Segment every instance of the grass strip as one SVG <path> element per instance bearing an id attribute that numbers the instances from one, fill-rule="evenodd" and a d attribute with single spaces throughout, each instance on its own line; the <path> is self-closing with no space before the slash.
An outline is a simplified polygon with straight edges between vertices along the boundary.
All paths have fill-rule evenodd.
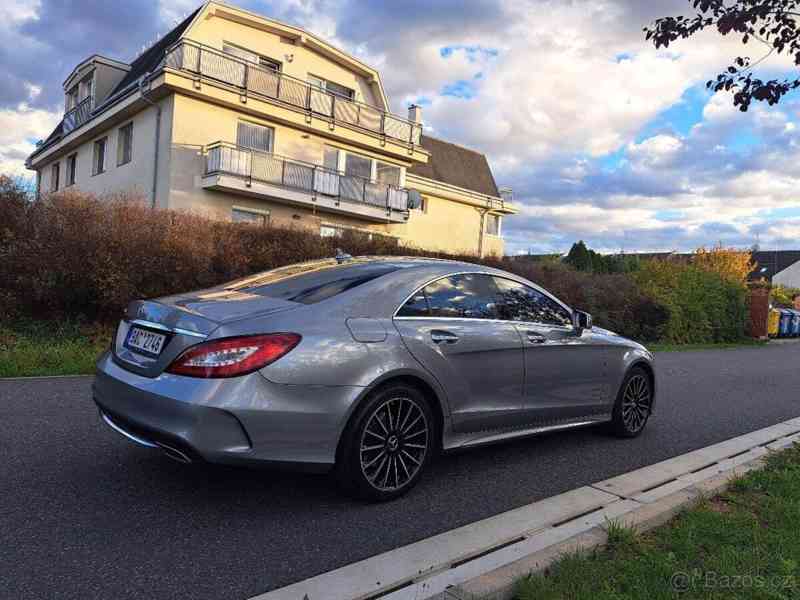
<path id="1" fill-rule="evenodd" d="M 714 498 L 705 499 L 667 524 L 644 534 L 615 523 L 609 528 L 609 538 L 607 547 L 567 554 L 544 572 L 526 577 L 518 581 L 516 600 L 593 600 L 702 598 L 781 599 L 800 598 L 800 446 L 795 447 L 770 455 L 765 469 L 751 472 L 733 482 L 726 492 Z"/>

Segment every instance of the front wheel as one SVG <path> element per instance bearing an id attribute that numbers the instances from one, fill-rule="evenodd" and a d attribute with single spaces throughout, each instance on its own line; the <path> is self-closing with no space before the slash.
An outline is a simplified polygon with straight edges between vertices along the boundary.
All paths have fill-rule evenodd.
<path id="1" fill-rule="evenodd" d="M 643 430 L 651 413 L 653 397 L 651 379 L 643 367 L 633 367 L 626 376 L 620 388 L 613 412 L 611 427 L 613 433 L 618 436 L 631 438 L 639 435 Z"/>
<path id="2" fill-rule="evenodd" d="M 381 501 L 393 499 L 405 493 L 417 483 L 433 452 L 435 426 L 430 407 L 422 393 L 412 386 L 398 383 L 374 391 L 359 410 L 345 433 L 342 450 L 336 469 L 339 482 L 348 493 L 367 499 Z"/>

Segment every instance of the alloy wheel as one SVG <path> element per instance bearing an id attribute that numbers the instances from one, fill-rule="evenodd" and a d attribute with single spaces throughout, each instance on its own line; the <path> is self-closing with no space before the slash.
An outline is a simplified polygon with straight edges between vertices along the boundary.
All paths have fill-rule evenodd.
<path id="1" fill-rule="evenodd" d="M 394 491 L 404 486 L 413 479 L 424 463 L 428 449 L 429 425 L 425 413 L 415 400 L 405 397 L 394 397 L 379 405 L 372 413 L 368 419 L 362 433 L 360 445 L 360 459 L 362 472 L 369 483 L 378 491 Z"/>
<path id="2" fill-rule="evenodd" d="M 627 429 L 633 433 L 638 432 L 645 424 L 649 415 L 651 403 L 651 397 L 649 381 L 645 375 L 641 374 L 636 374 L 628 380 L 623 396 L 621 408 L 623 421 Z"/>

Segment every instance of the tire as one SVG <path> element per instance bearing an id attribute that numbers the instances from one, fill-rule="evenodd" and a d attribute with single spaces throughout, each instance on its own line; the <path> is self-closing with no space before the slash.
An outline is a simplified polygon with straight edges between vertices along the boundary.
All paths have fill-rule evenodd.
<path id="1" fill-rule="evenodd" d="M 430 406 L 423 393 L 413 386 L 396 382 L 380 388 L 371 393 L 358 409 L 345 431 L 340 454 L 336 466 L 336 476 L 340 486 L 349 495 L 372 501 L 387 501 L 403 495 L 418 482 L 433 453 L 435 446 L 436 425 Z"/>
<path id="2" fill-rule="evenodd" d="M 636 366 L 628 371 L 620 387 L 615 404 L 610 425 L 612 433 L 617 436 L 627 438 L 637 437 L 644 429 L 649 419 L 651 413 L 653 396 L 652 383 L 648 372 L 642 367 Z"/>

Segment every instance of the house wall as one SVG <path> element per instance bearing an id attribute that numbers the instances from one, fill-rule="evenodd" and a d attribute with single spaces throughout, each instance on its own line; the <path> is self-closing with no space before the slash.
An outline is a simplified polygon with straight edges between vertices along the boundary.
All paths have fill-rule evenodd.
<path id="1" fill-rule="evenodd" d="M 99 195 L 123 192 L 135 197 L 151 200 L 154 163 L 154 150 L 156 123 L 156 107 L 148 107 L 130 118 L 101 131 L 75 149 L 61 154 L 57 160 L 48 161 L 39 169 L 41 173 L 40 192 L 51 193 L 51 166 L 55 161 L 60 163 L 59 191 L 78 190 Z M 158 102 L 162 109 L 162 119 L 159 152 L 159 174 L 169 173 L 169 139 L 173 109 L 173 97 L 169 96 Z M 133 121 L 132 161 L 122 165 L 117 166 L 117 148 L 119 128 Z M 92 175 L 93 165 L 94 141 L 107 136 L 106 167 L 104 173 Z M 67 186 L 67 157 L 77 152 L 76 181 L 74 186 Z M 157 197 L 159 206 L 165 206 L 168 192 L 168 178 L 159 175 Z"/>
<path id="2" fill-rule="evenodd" d="M 275 128 L 274 150 L 277 154 L 317 164 L 322 164 L 324 146 L 328 144 L 387 161 L 386 157 L 350 146 L 342 141 L 330 140 L 262 118 L 258 118 L 191 97 L 175 94 L 162 99 L 162 121 L 157 200 L 158 207 L 197 212 L 213 218 L 229 220 L 234 206 L 269 211 L 271 224 L 278 226 L 304 228 L 318 233 L 321 224 L 348 227 L 394 236 L 409 246 L 445 252 L 477 254 L 480 236 L 481 218 L 476 205 L 457 201 L 452 190 L 442 191 L 434 181 L 427 184 L 419 177 L 406 185 L 422 190 L 426 205 L 426 211 L 412 210 L 407 224 L 388 224 L 369 222 L 345 215 L 322 212 L 269 200 L 203 189 L 202 182 L 205 165 L 204 146 L 217 141 L 235 142 L 237 124 L 241 119 Z M 150 200 L 153 170 L 153 141 L 155 133 L 155 109 L 150 107 L 134 115 L 133 161 L 117 167 L 116 160 L 118 130 L 124 121 L 96 135 L 79 147 L 75 189 L 97 194 L 123 192 Z M 107 166 L 105 173 L 92 176 L 93 141 L 108 135 Z M 503 238 L 485 234 L 483 241 L 484 254 L 503 255 Z M 50 191 L 50 160 L 41 170 L 41 190 L 46 193 Z M 60 192 L 66 188 L 66 155 L 60 161 Z"/>
<path id="3" fill-rule="evenodd" d="M 773 276 L 772 280 L 773 284 L 779 284 L 787 287 L 800 288 L 800 261 L 798 261 Z"/>
<path id="4" fill-rule="evenodd" d="M 406 245 L 446 252 L 477 253 L 480 238 L 481 216 L 475 205 L 454 201 L 452 190 L 446 194 L 438 190 L 435 182 L 424 188 L 417 179 L 412 185 L 422 190 L 426 199 L 426 211 L 412 210 L 407 224 L 388 224 L 368 222 L 344 215 L 315 211 L 274 201 L 204 189 L 202 183 L 205 166 L 203 147 L 217 141 L 235 142 L 237 123 L 242 120 L 275 128 L 274 153 L 316 164 L 322 164 L 324 145 L 332 145 L 387 161 L 386 157 L 360 149 L 355 149 L 340 141 L 329 140 L 262 118 L 258 118 L 188 96 L 174 95 L 175 116 L 173 120 L 168 208 L 200 212 L 213 218 L 230 219 L 233 206 L 269 211 L 272 225 L 306 228 L 318 232 L 321 224 L 351 227 L 399 237 Z M 503 241 L 499 236 L 484 235 L 484 254 L 503 255 Z"/>
<path id="5" fill-rule="evenodd" d="M 481 214 L 475 206 L 454 201 L 430 192 L 423 193 L 426 211 L 412 210 L 410 218 L 406 225 L 389 225 L 389 232 L 400 237 L 406 245 L 444 252 L 472 254 L 478 253 L 481 225 Z M 484 235 L 483 246 L 484 254 L 502 255 L 504 250 L 502 237 Z"/>
<path id="6" fill-rule="evenodd" d="M 328 58 L 312 50 L 273 33 L 259 29 L 218 16 L 212 15 L 195 23 L 184 36 L 189 39 L 212 47 L 221 51 L 225 41 L 282 63 L 282 73 L 307 82 L 309 73 L 356 90 L 356 100 L 375 106 L 380 106 L 366 78 L 357 74 Z"/>
<path id="7" fill-rule="evenodd" d="M 481 241 L 481 227 L 485 232 L 486 222 L 480 218 L 486 207 L 485 198 L 446 184 L 418 176 L 408 174 L 406 181 L 406 186 L 420 191 L 424 199 L 425 211 L 412 210 L 410 220 L 404 225 L 393 225 L 388 228 L 390 232 L 401 237 L 407 245 L 447 252 L 477 254 L 481 246 L 484 255 L 504 255 L 504 242 L 502 237 L 484 233 Z"/>

